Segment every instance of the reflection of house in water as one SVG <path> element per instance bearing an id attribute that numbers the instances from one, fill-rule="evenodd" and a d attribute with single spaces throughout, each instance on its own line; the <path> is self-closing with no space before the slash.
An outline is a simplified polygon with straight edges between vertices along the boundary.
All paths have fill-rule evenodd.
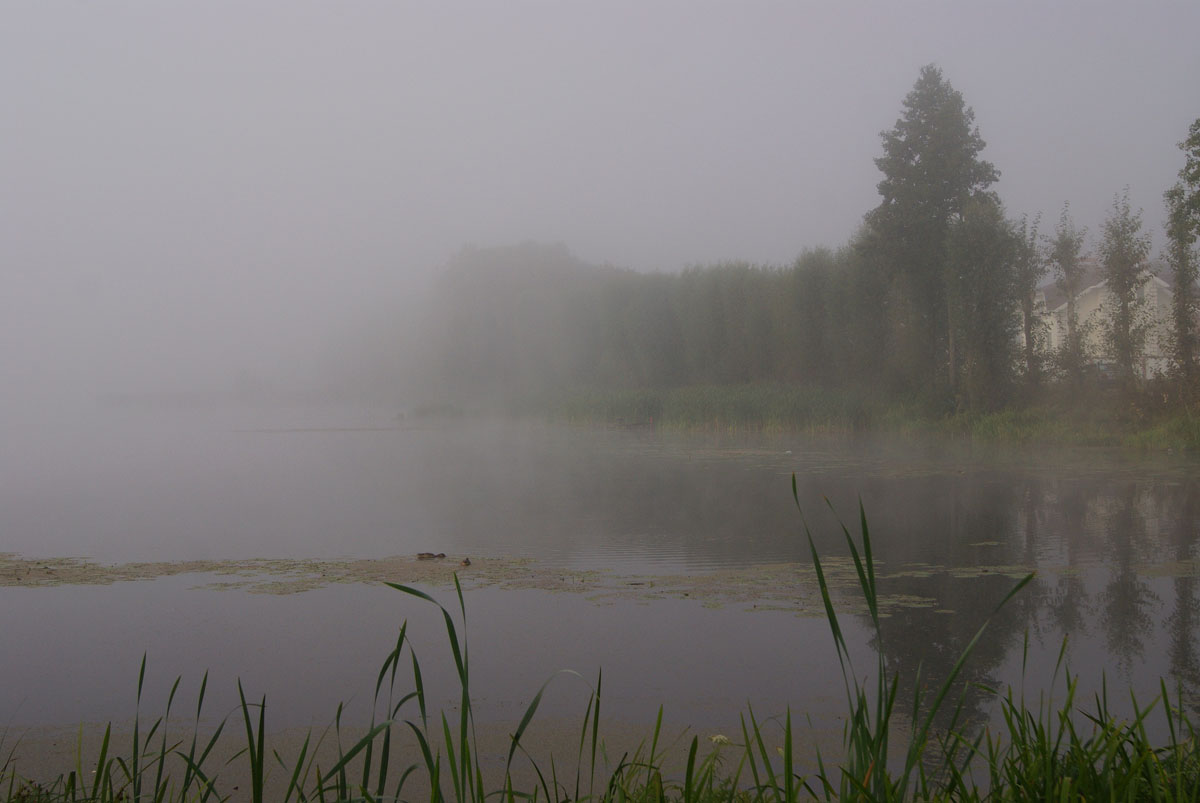
<path id="1" fill-rule="evenodd" d="M 1147 378 L 1166 373 L 1170 366 L 1169 350 L 1171 325 L 1171 306 L 1173 294 L 1173 277 L 1170 271 L 1160 266 L 1152 265 L 1147 280 L 1138 288 L 1137 295 L 1146 323 L 1146 335 L 1140 369 L 1141 377 Z M 1098 262 L 1090 258 L 1082 261 L 1084 271 L 1080 281 L 1081 290 L 1076 297 L 1076 311 L 1088 352 L 1096 359 L 1102 360 L 1105 353 L 1103 340 L 1105 305 L 1112 302 Z M 1037 290 L 1037 303 L 1048 331 L 1047 344 L 1053 352 L 1065 345 L 1068 329 L 1066 295 L 1056 282 L 1052 281 Z"/>

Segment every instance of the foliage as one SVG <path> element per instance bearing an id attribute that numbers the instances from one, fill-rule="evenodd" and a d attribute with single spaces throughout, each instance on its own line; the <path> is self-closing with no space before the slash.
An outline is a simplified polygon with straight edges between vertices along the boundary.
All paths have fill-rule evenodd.
<path id="1" fill-rule="evenodd" d="M 1066 335 L 1055 355 L 1055 359 L 1060 372 L 1077 385 L 1082 383 L 1084 372 L 1092 357 L 1088 348 L 1089 339 L 1080 322 L 1076 305 L 1076 299 L 1081 290 L 1084 273 L 1082 248 L 1087 229 L 1077 229 L 1071 217 L 1068 204 L 1064 204 L 1054 237 L 1047 242 L 1047 253 L 1049 261 L 1054 268 L 1058 286 L 1065 296 L 1066 310 Z"/>
<path id="2" fill-rule="evenodd" d="M 523 244 L 506 248 L 464 249 L 446 265 L 430 308 L 425 371 L 410 406 L 518 407 L 540 398 L 638 391 L 672 392 L 687 387 L 791 386 L 803 393 L 817 387 L 837 393 L 867 388 L 904 405 L 914 398 L 934 417 L 993 411 L 1011 404 L 1038 403 L 1061 378 L 1077 392 L 1091 382 L 1101 356 L 1114 362 L 1128 391 L 1148 329 L 1138 300 L 1148 247 L 1140 219 L 1120 197 L 1104 227 L 1100 252 L 1110 293 L 1103 321 L 1080 320 L 1076 298 L 1084 288 L 1086 228 L 1077 228 L 1065 204 L 1053 236 L 1041 238 L 1037 219 L 1009 223 L 991 189 L 1000 174 L 982 155 L 985 146 L 963 97 L 933 65 L 923 67 L 893 128 L 882 133 L 880 203 L 864 216 L 864 226 L 844 248 L 806 250 L 790 264 L 776 266 L 734 261 L 695 266 L 678 273 L 645 274 L 582 262 L 561 245 Z M 1200 334 L 1195 330 L 1200 297 L 1186 277 L 1195 275 L 1194 239 L 1200 230 L 1200 125 L 1198 120 L 1183 147 L 1186 158 L 1179 185 L 1166 194 L 1173 221 L 1167 259 L 1183 277 L 1174 295 L 1173 363 L 1184 374 L 1200 374 Z M 1066 301 L 1065 319 L 1051 322 L 1037 305 L 1040 282 L 1050 268 Z M 1092 343 L 1103 323 L 1104 355 Z M 1200 378 L 1184 379 L 1200 393 Z"/>
<path id="3" fill-rule="evenodd" d="M 1133 719 L 1126 721 L 1111 713 L 1106 686 L 1095 698 L 1091 711 L 1076 705 L 1078 679 L 1065 671 L 1065 700 L 1056 706 L 1052 700 L 1040 700 L 1033 709 L 1010 688 L 1001 700 L 1001 714 L 1008 737 L 1007 742 L 988 734 L 983 752 L 989 772 L 990 797 L 1002 800 L 1191 800 L 1197 795 L 1200 776 L 1194 728 L 1183 712 L 1181 693 L 1174 705 L 1164 683 L 1160 683 L 1160 695 L 1144 707 L 1131 695 Z M 1155 748 L 1146 736 L 1146 722 L 1159 706 L 1166 721 L 1169 744 Z M 1078 711 L 1092 727 L 1080 728 L 1074 715 Z M 1062 656 L 1066 646 L 1065 640 L 1054 674 L 1062 672 Z M 1027 637 L 1022 667 L 1029 653 Z"/>
<path id="4" fill-rule="evenodd" d="M 1014 281 L 1021 312 L 1021 340 L 1024 360 L 1023 371 L 1025 380 L 1032 389 L 1041 384 L 1046 358 L 1048 331 L 1037 302 L 1037 293 L 1047 270 L 1047 262 L 1040 244 L 1039 226 L 1040 214 L 1031 221 L 1024 217 L 1014 229 Z"/>
<path id="5" fill-rule="evenodd" d="M 846 756 L 836 774 L 828 771 L 818 756 L 819 795 L 828 800 L 884 800 L 930 799 L 942 795 L 952 796 L 972 791 L 965 782 L 974 750 L 960 751 L 956 732 L 961 706 L 953 708 L 945 734 L 939 736 L 934 727 L 935 718 L 947 702 L 965 663 L 988 627 L 987 620 L 958 657 L 945 679 L 936 687 L 931 698 L 925 698 L 924 678 L 917 676 L 909 717 L 908 742 L 903 751 L 903 763 L 892 769 L 892 742 L 897 736 L 899 677 L 891 672 L 884 655 L 877 586 L 869 529 L 864 511 L 860 508 L 860 544 L 856 544 L 847 527 L 842 528 L 865 600 L 876 647 L 877 660 L 873 687 L 858 679 L 811 533 L 805 526 L 811 555 L 846 688 L 848 713 L 844 738 Z M 1033 578 L 1027 574 L 999 603 L 999 609 Z M 795 475 L 791 483 L 796 507 L 800 507 Z"/>
<path id="6" fill-rule="evenodd" d="M 1188 139 L 1178 145 L 1185 154 L 1185 165 L 1179 172 L 1180 180 L 1164 194 L 1168 213 L 1167 226 L 1168 247 L 1165 257 L 1174 274 L 1174 292 L 1172 308 L 1172 348 L 1174 360 L 1185 395 L 1189 400 L 1200 393 L 1200 365 L 1200 333 L 1196 330 L 1200 322 L 1200 292 L 1197 288 L 1197 281 L 1200 276 L 1200 260 L 1193 245 L 1200 236 L 1200 118 L 1191 125 Z"/>
<path id="7" fill-rule="evenodd" d="M 952 330 L 957 332 L 960 355 L 950 368 L 961 372 L 961 391 L 969 408 L 977 410 L 996 409 L 1010 401 L 1015 378 L 1017 351 L 1018 320 L 1013 313 L 1020 301 L 1017 268 L 1018 250 L 1023 245 L 1005 218 L 998 200 L 987 194 L 978 194 L 964 205 L 961 216 L 952 222 L 947 239 L 946 284 Z"/>
<path id="8" fill-rule="evenodd" d="M 1185 203 L 1186 194 L 1182 183 L 1178 183 L 1164 194 L 1168 213 L 1167 230 L 1168 245 L 1165 258 L 1174 276 L 1174 290 L 1172 298 L 1172 334 L 1171 343 L 1175 367 L 1184 386 L 1189 388 L 1199 379 L 1197 360 L 1200 355 L 1200 334 L 1196 331 L 1200 316 L 1200 294 L 1197 290 L 1197 280 L 1200 275 L 1200 260 L 1194 247 L 1200 225 L 1193 225 Z"/>
<path id="9" fill-rule="evenodd" d="M 518 249 L 479 249 L 454 262 L 442 284 L 437 325 L 444 335 L 434 338 L 428 369 L 435 380 L 428 383 L 457 401 L 484 398 L 510 399 L 584 388 L 668 388 L 680 386 L 786 382 L 835 386 L 853 381 L 860 367 L 879 351 L 857 334 L 871 325 L 858 288 L 862 278 L 850 252 L 810 251 L 784 269 L 733 263 L 691 268 L 676 275 L 638 273 L 593 267 L 585 269 L 565 251 L 540 254 L 529 244 Z M 520 251 L 532 248 L 541 260 L 522 270 Z"/>
<path id="10" fill-rule="evenodd" d="M 1180 180 L 1184 188 L 1183 206 L 1191 220 L 1193 231 L 1200 230 L 1200 117 L 1191 124 L 1188 137 L 1178 145 L 1185 155 L 1185 164 L 1180 173 Z"/>
<path id="11" fill-rule="evenodd" d="M 997 180 L 999 175 L 992 164 L 979 158 L 985 144 L 974 124 L 974 112 L 934 65 L 923 67 L 917 81 L 903 102 L 904 112 L 893 128 L 882 133 L 884 154 L 875 161 L 884 177 L 877 186 L 882 202 L 866 216 L 867 235 L 863 243 L 877 272 L 876 279 L 887 287 L 889 359 L 913 385 L 926 386 L 931 377 L 939 377 L 942 390 L 953 391 L 957 373 L 955 345 L 961 334 L 961 323 L 952 317 L 946 269 L 947 241 L 952 222 L 962 216 L 967 203 Z"/>
<path id="12" fill-rule="evenodd" d="M 520 389 L 541 389 L 584 380 L 592 370 L 593 355 L 602 347 L 598 325 L 606 309 L 596 301 L 608 286 L 633 272 L 589 265 L 572 256 L 564 246 L 526 243 L 508 248 L 464 249 L 442 271 L 433 308 L 427 311 L 433 349 L 426 354 L 426 380 L 438 402 L 483 396 L 502 398 Z"/>
<path id="13" fill-rule="evenodd" d="M 1150 251 L 1150 234 L 1142 232 L 1142 214 L 1131 210 L 1127 190 L 1114 199 L 1113 209 L 1104 224 L 1100 252 L 1101 264 L 1107 291 L 1102 327 L 1106 349 L 1126 387 L 1131 389 L 1136 379 L 1136 366 L 1143 353 L 1148 321 L 1145 311 L 1145 303 L 1138 293 L 1150 275 L 1146 261 Z"/>

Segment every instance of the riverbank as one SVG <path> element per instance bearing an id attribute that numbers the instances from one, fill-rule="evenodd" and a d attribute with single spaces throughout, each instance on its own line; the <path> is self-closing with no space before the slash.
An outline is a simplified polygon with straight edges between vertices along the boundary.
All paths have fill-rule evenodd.
<path id="1" fill-rule="evenodd" d="M 700 431 L 834 433 L 878 433 L 904 436 L 965 438 L 983 443 L 1122 447 L 1179 452 L 1200 450 L 1200 415 L 1181 404 L 1173 404 L 1165 394 L 1150 389 L 1131 399 L 1105 389 L 1089 388 L 1076 393 L 1057 388 L 1028 403 L 993 412 L 958 413 L 935 410 L 923 400 L 889 397 L 865 390 L 842 390 L 771 384 L 750 384 L 566 393 L 551 399 L 530 400 L 508 406 L 516 414 L 540 413 L 552 419 L 578 425 L 607 425 Z"/>

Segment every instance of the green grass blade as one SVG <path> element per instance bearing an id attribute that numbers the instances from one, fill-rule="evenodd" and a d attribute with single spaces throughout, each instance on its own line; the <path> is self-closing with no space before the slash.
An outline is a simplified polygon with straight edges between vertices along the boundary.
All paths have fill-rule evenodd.
<path id="1" fill-rule="evenodd" d="M 299 750 L 283 799 L 283 803 L 289 803 L 293 795 L 301 792 L 300 785 L 301 774 L 310 745 L 311 735 L 311 729 L 306 735 L 304 740 Z M 283 765 L 284 763 L 281 759 L 279 764 Z"/>
<path id="2" fill-rule="evenodd" d="M 340 754 L 339 760 L 326 771 L 327 777 L 344 773 L 349 763 L 361 752 L 369 747 L 376 737 L 392 723 L 382 723 L 374 727 L 348 750 Z"/>
<path id="3" fill-rule="evenodd" d="M 696 800 L 694 785 L 695 779 L 695 764 L 698 747 L 698 737 L 693 737 L 689 750 L 686 766 L 685 775 L 683 801 L 690 801 Z"/>
<path id="4" fill-rule="evenodd" d="M 415 651 L 411 653 L 413 674 L 414 690 L 417 697 L 419 710 L 423 728 L 428 731 L 428 716 L 426 704 L 426 697 L 424 691 L 424 686 L 419 663 Z"/>
<path id="5" fill-rule="evenodd" d="M 200 798 L 202 800 L 207 799 L 210 795 L 215 794 L 215 779 L 210 779 L 204 772 L 199 763 L 193 760 L 191 756 L 177 751 L 177 756 L 187 765 L 188 769 L 195 777 L 199 779 L 203 792 Z"/>
<path id="6" fill-rule="evenodd" d="M 589 796 L 594 795 L 594 782 L 596 766 L 597 749 L 599 736 L 599 725 L 602 696 L 602 670 L 598 670 L 597 682 L 595 692 L 595 704 L 592 715 L 592 729 L 590 751 L 589 778 Z M 657 744 L 658 734 L 661 727 L 662 709 L 660 705 L 651 752 L 651 762 L 653 762 L 654 744 Z"/>
<path id="7" fill-rule="evenodd" d="M 105 782 L 109 769 L 107 758 L 111 734 L 111 723 L 106 726 L 100 749 L 100 753 L 97 762 L 91 794 L 93 798 L 98 798 L 102 787 Z"/>
<path id="8" fill-rule="evenodd" d="M 447 754 L 448 767 L 454 788 L 456 801 L 464 801 L 462 783 L 459 773 L 455 750 L 455 742 L 452 736 L 448 721 L 444 713 L 441 718 L 445 743 Z"/>
<path id="9" fill-rule="evenodd" d="M 140 760 L 141 756 L 139 739 L 140 719 L 140 704 L 143 692 L 147 655 L 144 651 L 139 670 L 135 708 L 134 724 L 132 737 L 131 772 L 126 772 L 131 784 L 134 803 L 141 803 L 141 793 Z"/>
<path id="10" fill-rule="evenodd" d="M 790 706 L 786 711 L 785 727 L 784 732 L 783 765 L 785 801 L 792 803 L 796 800 L 796 791 L 794 783 L 793 750 L 793 735 Z"/>
<path id="11" fill-rule="evenodd" d="M 250 704 L 247 703 L 240 679 L 237 684 L 242 715 L 246 732 L 247 743 L 246 752 L 250 763 L 251 777 L 251 798 L 254 803 L 263 803 L 264 766 L 264 757 L 262 752 L 264 735 L 265 707 L 265 695 L 259 705 L 259 733 L 255 734 L 250 713 Z"/>
<path id="12" fill-rule="evenodd" d="M 403 649 L 406 634 L 407 620 L 401 626 L 395 647 L 385 658 L 377 678 L 374 695 L 377 700 L 385 678 L 391 671 L 391 682 L 394 686 L 395 675 Z"/>
<path id="13" fill-rule="evenodd" d="M 522 737 L 536 713 L 546 689 L 555 678 L 563 674 L 568 674 L 579 677 L 578 673 L 572 670 L 559 670 L 543 683 L 527 707 L 516 730 L 510 740 L 510 745 L 505 767 L 505 773 L 507 777 L 511 769 L 512 760 Z"/>

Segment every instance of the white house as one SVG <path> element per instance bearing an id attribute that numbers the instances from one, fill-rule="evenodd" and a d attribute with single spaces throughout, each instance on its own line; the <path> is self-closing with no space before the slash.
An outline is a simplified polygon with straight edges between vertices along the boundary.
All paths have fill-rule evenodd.
<path id="1" fill-rule="evenodd" d="M 1169 347 L 1171 306 L 1173 293 L 1172 284 L 1162 277 L 1170 278 L 1170 273 L 1164 270 L 1161 276 L 1153 271 L 1138 289 L 1138 300 L 1144 303 L 1143 312 L 1148 317 L 1146 338 L 1140 369 L 1142 378 L 1149 378 L 1166 372 L 1170 366 Z M 1101 277 L 1099 265 L 1093 259 L 1085 259 L 1082 288 L 1075 298 L 1077 318 L 1090 353 L 1101 360 L 1104 353 L 1103 332 L 1104 306 L 1112 301 L 1105 282 Z M 1039 288 L 1039 301 L 1048 332 L 1048 345 L 1051 350 L 1057 350 L 1065 343 L 1068 330 L 1066 295 L 1054 281 Z"/>

